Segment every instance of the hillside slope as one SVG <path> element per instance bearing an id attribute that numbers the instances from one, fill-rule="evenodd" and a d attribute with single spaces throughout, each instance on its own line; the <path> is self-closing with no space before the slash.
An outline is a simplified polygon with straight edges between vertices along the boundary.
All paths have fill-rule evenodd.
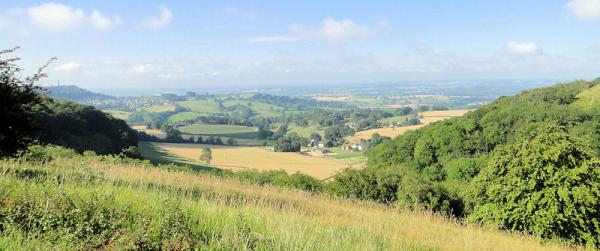
<path id="1" fill-rule="evenodd" d="M 44 87 L 44 90 L 42 92 L 53 98 L 63 100 L 68 100 L 76 102 L 82 102 L 94 100 L 110 99 L 115 98 L 108 95 L 92 92 L 82 88 L 80 88 L 74 85 L 63 85 L 61 86 L 52 86 Z"/>
<path id="2" fill-rule="evenodd" d="M 597 112 L 600 104 L 594 101 L 600 86 L 598 81 L 593 82 L 577 81 L 571 83 L 530 90 L 515 96 L 500 98 L 496 101 L 464 116 L 434 123 L 385 142 L 372 151 L 369 156 L 368 167 L 362 170 L 349 170 L 337 176 L 334 183 L 338 190 L 337 195 L 398 204 L 415 209 L 424 209 L 465 218 L 497 228 L 530 233 L 550 239 L 563 238 L 574 242 L 600 246 L 600 206 L 600 117 Z"/>
<path id="3" fill-rule="evenodd" d="M 596 114 L 600 114 L 600 84 L 592 87 L 583 91 L 576 96 L 577 100 L 571 105 L 582 109 L 592 111 Z"/>
<path id="4" fill-rule="evenodd" d="M 553 244 L 542 245 L 538 240 L 524 236 L 464 226 L 441 217 L 424 214 L 404 212 L 394 208 L 370 203 L 319 196 L 303 192 L 267 186 L 254 186 L 227 179 L 198 174 L 170 166 L 155 167 L 145 163 L 111 157 L 83 156 L 61 150 L 53 154 L 53 159 L 46 162 L 15 160 L 0 160 L 0 224 L 0 249 L 12 250 L 19 249 L 166 249 L 177 250 L 197 248 L 207 249 L 244 250 L 254 249 L 283 250 L 519 250 L 559 250 L 566 247 Z"/>

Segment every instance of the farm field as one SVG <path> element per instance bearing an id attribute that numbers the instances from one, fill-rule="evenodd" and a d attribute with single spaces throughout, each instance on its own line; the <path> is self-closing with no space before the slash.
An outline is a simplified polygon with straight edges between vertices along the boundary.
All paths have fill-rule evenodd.
<path id="1" fill-rule="evenodd" d="M 345 164 L 351 168 L 360 168 L 364 167 L 367 161 L 367 158 L 362 151 L 347 151 L 340 148 L 342 147 L 332 147 L 334 148 L 329 148 L 333 154 L 329 155 L 329 158 L 330 157 Z"/>
<path id="2" fill-rule="evenodd" d="M 181 101 L 176 104 L 178 104 L 184 107 L 189 109 L 193 112 L 202 113 L 214 113 L 219 112 L 219 108 L 216 102 L 212 100 L 189 100 L 187 101 Z"/>
<path id="3" fill-rule="evenodd" d="M 411 130 L 415 130 L 425 126 L 431 123 L 454 117 L 461 116 L 472 110 L 448 110 L 446 111 L 431 111 L 420 113 L 422 117 L 420 118 L 421 124 L 417 125 L 399 127 L 391 128 L 379 128 L 366 130 L 357 132 L 354 136 L 345 137 L 349 143 L 359 143 L 361 139 L 370 139 L 373 134 L 377 133 L 382 136 L 393 138 L 407 131 Z"/>
<path id="4" fill-rule="evenodd" d="M 324 129 L 322 128 L 317 124 L 306 127 L 302 127 L 298 126 L 294 123 L 293 123 L 289 125 L 288 130 L 290 132 L 294 132 L 298 134 L 298 135 L 302 137 L 309 138 L 312 133 L 316 132 L 323 136 L 324 132 Z"/>
<path id="5" fill-rule="evenodd" d="M 159 143 L 152 143 L 152 144 L 173 154 L 189 159 L 198 159 L 203 147 L 209 147 L 212 151 L 212 158 L 211 165 L 218 168 L 234 170 L 255 169 L 260 171 L 269 170 L 283 170 L 290 174 L 300 172 L 314 177 L 320 179 L 328 178 L 347 167 L 344 163 L 327 157 L 319 157 L 303 155 L 298 153 L 290 153 L 274 152 L 262 147 L 227 146 L 188 144 Z"/>
<path id="6" fill-rule="evenodd" d="M 248 101 L 232 100 L 228 100 L 223 102 L 224 107 L 229 107 L 239 105 L 243 105 L 248 107 L 261 116 L 266 117 L 276 116 L 281 113 L 284 109 L 283 107 L 263 102 L 257 101 Z"/>
<path id="7" fill-rule="evenodd" d="M 35 217 L 34 212 L 42 212 L 51 219 L 71 218 L 83 233 L 91 232 L 78 225 L 87 217 L 101 215 L 92 219 L 102 223 L 98 230 L 107 235 L 97 237 L 111 249 L 140 249 L 145 244 L 155 248 L 192 249 L 191 245 L 212 250 L 473 250 L 561 250 L 569 248 L 555 243 L 541 244 L 538 238 L 479 228 L 474 225 L 463 225 L 456 221 L 426 213 L 408 212 L 394 207 L 368 202 L 317 195 L 302 191 L 271 186 L 256 186 L 230 179 L 138 163 L 103 162 L 100 157 L 81 157 L 57 158 L 46 163 L 0 160 L 0 184 L 7 213 L 25 213 L 26 217 Z M 66 228 L 48 227 L 55 238 L 33 238 L 33 231 L 27 232 L 28 227 L 8 228 L 0 240 L 0 250 L 48 250 L 97 249 L 93 241 L 81 247 L 83 240 L 73 244 L 74 238 L 59 232 Z M 23 178 L 23 173 L 34 173 L 35 182 Z M 92 183 L 83 177 L 94 177 Z M 165 233 L 154 237 L 154 233 Z"/>
<path id="8" fill-rule="evenodd" d="M 130 113 L 125 111 L 115 110 L 102 110 L 102 111 L 111 115 L 116 118 L 127 121 L 126 120 L 129 118 Z"/>
<path id="9" fill-rule="evenodd" d="M 156 129 L 146 129 L 148 128 L 144 125 L 134 125 L 130 127 L 132 128 L 132 129 L 146 133 L 146 134 L 158 136 L 165 135 L 165 133 L 160 130 Z"/>
<path id="10" fill-rule="evenodd" d="M 156 113 L 173 111 L 175 110 L 175 106 L 169 105 L 155 105 L 157 106 L 144 107 L 139 109 L 139 110 L 143 110 L 148 112 L 152 112 Z"/>
<path id="11" fill-rule="evenodd" d="M 338 95 L 340 96 L 334 95 L 324 95 L 322 96 L 312 96 L 312 98 L 318 101 L 331 101 L 342 102 L 347 100 L 351 98 L 351 96 L 347 95 Z"/>
<path id="12" fill-rule="evenodd" d="M 156 164 L 166 164 L 173 163 L 190 166 L 196 170 L 215 170 L 215 168 L 210 167 L 205 164 L 195 160 L 179 156 L 171 153 L 149 142 L 142 142 L 144 141 L 138 143 L 138 151 L 143 158 L 147 159 Z"/>
<path id="13" fill-rule="evenodd" d="M 178 113 L 171 115 L 168 119 L 169 122 L 175 123 L 187 120 L 192 120 L 197 118 L 201 116 L 201 114 L 196 112 L 182 112 Z"/>
<path id="14" fill-rule="evenodd" d="M 193 125 L 188 125 L 176 128 L 183 133 L 187 134 L 198 135 L 217 136 L 237 138 L 242 139 L 256 139 L 258 130 L 257 128 L 244 126 L 234 125 L 214 125 L 198 124 Z"/>

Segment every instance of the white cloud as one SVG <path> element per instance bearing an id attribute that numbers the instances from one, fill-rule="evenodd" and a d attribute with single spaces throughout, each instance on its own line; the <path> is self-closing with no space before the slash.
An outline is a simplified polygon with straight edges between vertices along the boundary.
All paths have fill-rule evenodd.
<path id="1" fill-rule="evenodd" d="M 346 19 L 342 20 L 339 20 L 329 17 L 323 20 L 320 26 L 316 27 L 308 27 L 300 25 L 292 25 L 291 29 L 293 33 L 303 36 L 315 36 L 337 41 L 364 39 L 372 36 L 375 34 L 380 23 L 375 27 L 370 27 L 356 23 L 351 20 Z M 380 24 L 384 26 L 384 23 Z"/>
<path id="2" fill-rule="evenodd" d="M 542 49 L 536 44 L 532 42 L 519 42 L 511 41 L 507 43 L 506 43 L 504 47 L 505 52 L 512 55 L 531 55 L 542 54 Z"/>
<path id="3" fill-rule="evenodd" d="M 80 64 L 75 62 L 67 62 L 69 63 L 62 64 L 54 68 L 55 71 L 62 71 L 67 72 L 75 70 L 79 68 L 80 66 Z"/>
<path id="4" fill-rule="evenodd" d="M 600 0 L 571 0 L 563 6 L 566 10 L 570 12 L 574 15 L 579 19 L 584 20 L 600 20 Z"/>
<path id="5" fill-rule="evenodd" d="M 26 10 L 26 14 L 32 24 L 41 29 L 50 31 L 67 30 L 80 26 L 85 20 L 85 16 L 83 10 L 74 8 L 70 6 L 52 3 L 46 3 L 44 4 L 32 7 Z"/>
<path id="6" fill-rule="evenodd" d="M 93 10 L 90 15 L 86 15 L 82 9 L 77 8 L 67 5 L 52 3 L 43 4 L 24 9 L 13 9 L 11 15 L 14 16 L 24 14 L 31 24 L 35 28 L 47 31 L 69 31 L 83 27 L 90 27 L 102 31 L 108 31 L 121 24 L 122 22 L 119 17 L 110 18 L 104 15 L 97 10 Z"/>
<path id="7" fill-rule="evenodd" d="M 265 37 L 255 37 L 247 39 L 248 42 L 255 43 L 268 43 L 287 42 L 291 42 L 296 40 L 296 38 L 288 36 L 267 36 Z"/>
<path id="8" fill-rule="evenodd" d="M 93 10 L 91 15 L 89 18 L 89 22 L 90 20 L 91 24 L 95 29 L 103 31 L 107 31 L 112 29 L 116 26 L 121 24 L 122 22 L 120 18 L 119 17 L 115 17 L 114 19 L 104 16 L 99 12 L 95 10 Z"/>
<path id="9" fill-rule="evenodd" d="M 149 28 L 156 29 L 160 29 L 165 27 L 169 24 L 170 24 L 173 18 L 173 14 L 172 14 L 171 10 L 164 6 L 160 6 L 159 9 L 160 15 L 157 17 L 151 17 L 146 19 L 144 23 L 145 26 Z"/>

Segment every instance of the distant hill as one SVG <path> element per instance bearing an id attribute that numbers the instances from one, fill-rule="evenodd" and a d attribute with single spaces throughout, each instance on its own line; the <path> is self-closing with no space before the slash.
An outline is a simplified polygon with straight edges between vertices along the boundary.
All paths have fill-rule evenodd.
<path id="1" fill-rule="evenodd" d="M 44 90 L 42 92 L 53 98 L 57 99 L 68 100 L 76 102 L 83 102 L 92 100 L 109 99 L 115 98 L 113 96 L 92 92 L 78 87 L 74 85 L 65 85 L 63 86 L 54 86 L 44 87 Z"/>

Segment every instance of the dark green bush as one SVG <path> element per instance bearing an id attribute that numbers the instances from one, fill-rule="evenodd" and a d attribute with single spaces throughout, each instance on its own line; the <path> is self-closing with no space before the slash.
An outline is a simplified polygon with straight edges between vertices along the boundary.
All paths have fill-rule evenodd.
<path id="1" fill-rule="evenodd" d="M 504 229 L 519 231 L 547 238 L 562 238 L 577 243 L 586 243 L 593 246 L 600 246 L 600 161 L 590 147 L 569 135 L 565 128 L 550 124 L 546 124 L 533 131 L 521 142 L 497 149 L 488 164 L 474 180 L 473 197 L 474 210 L 469 219 Z"/>
<path id="2" fill-rule="evenodd" d="M 51 146 L 31 145 L 20 155 L 23 160 L 35 162 L 47 162 L 53 159 L 58 158 L 73 158 L 80 155 L 73 150 L 66 148 L 58 146 Z"/>
<path id="3" fill-rule="evenodd" d="M 445 188 L 440 184 L 421 180 L 411 175 L 406 175 L 403 179 L 397 194 L 397 202 L 398 206 L 411 209 L 411 210 L 428 211 L 449 216 L 462 217 L 464 210 L 463 201 L 455 195 L 453 195 Z"/>

